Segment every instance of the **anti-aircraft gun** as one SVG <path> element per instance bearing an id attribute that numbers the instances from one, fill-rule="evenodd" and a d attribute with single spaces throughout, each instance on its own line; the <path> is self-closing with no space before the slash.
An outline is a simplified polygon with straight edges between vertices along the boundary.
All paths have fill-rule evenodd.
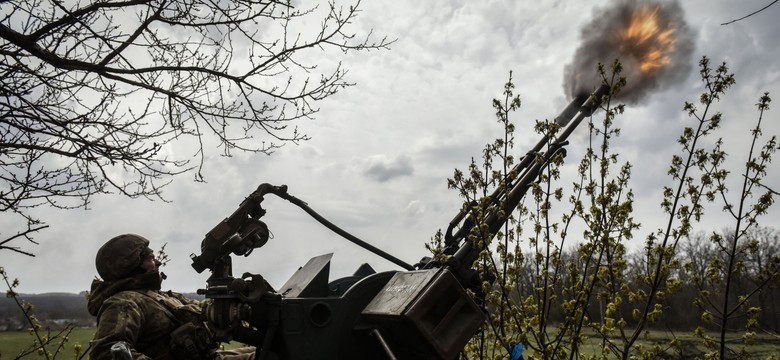
<path id="1" fill-rule="evenodd" d="M 454 359 L 483 323 L 486 315 L 465 289 L 479 293 L 482 281 L 472 266 L 480 251 L 467 239 L 477 222 L 487 225 L 491 235 L 495 234 L 507 220 L 499 214 L 513 212 L 546 165 L 556 156 L 564 152 L 568 137 L 580 123 L 597 109 L 601 98 L 610 90 L 603 85 L 592 94 L 576 97 L 555 120 L 561 128 L 553 140 L 547 135 L 523 157 L 511 172 L 513 176 L 505 187 L 497 189 L 491 196 L 495 210 L 482 219 L 475 219 L 468 207 L 463 208 L 449 224 L 445 235 L 444 252 L 447 261 L 436 261 L 426 258 L 415 265 L 410 265 L 340 229 L 310 208 L 306 203 L 288 193 L 286 186 L 261 185 L 242 202 L 236 211 L 206 234 L 199 255 L 192 254 L 192 266 L 199 274 L 208 268 L 211 272 L 206 288 L 198 291 L 212 301 L 204 310 L 204 316 L 214 330 L 219 341 L 237 341 L 257 347 L 256 359 L 280 360 L 409 359 Z M 325 226 L 350 241 L 400 266 L 403 270 L 377 273 L 365 263 L 352 276 L 328 281 L 331 253 L 312 258 L 278 289 L 274 289 L 258 274 L 245 273 L 237 278 L 232 275 L 232 255 L 246 256 L 269 241 L 269 228 L 260 220 L 266 213 L 261 204 L 269 193 L 295 204 Z"/>

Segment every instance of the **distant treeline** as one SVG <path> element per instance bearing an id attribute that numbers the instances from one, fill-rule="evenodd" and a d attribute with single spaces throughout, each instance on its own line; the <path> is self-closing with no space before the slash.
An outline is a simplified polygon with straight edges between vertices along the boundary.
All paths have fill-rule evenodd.
<path id="1" fill-rule="evenodd" d="M 43 326 L 58 329 L 69 324 L 76 326 L 95 326 L 95 319 L 87 312 L 87 305 L 86 295 L 83 291 L 81 294 L 58 293 L 36 294 L 19 294 L 18 299 L 28 302 L 34 306 L 34 313 L 41 322 Z M 24 314 L 16 304 L 13 298 L 2 297 L 0 301 L 0 331 L 16 331 L 26 329 L 30 326 Z"/>
<path id="2" fill-rule="evenodd" d="M 95 318 L 87 312 L 86 292 L 78 294 L 66 293 L 20 294 L 17 298 L 33 305 L 35 314 L 43 326 L 54 330 L 62 328 L 67 325 L 72 325 L 78 327 L 88 327 L 95 326 Z M 30 326 L 23 313 L 16 304 L 13 298 L 1 297 L 0 302 L 0 331 L 16 331 L 28 329 Z M 203 298 L 195 294 L 184 294 L 192 298 Z"/>
<path id="3" fill-rule="evenodd" d="M 703 321 L 705 311 L 715 313 L 723 303 L 723 282 L 722 264 L 729 261 L 725 251 L 710 239 L 710 234 L 700 233 L 681 241 L 677 248 L 678 267 L 671 270 L 671 276 L 682 286 L 677 289 L 663 288 L 663 315 L 649 326 L 671 330 L 690 331 L 700 325 L 709 330 L 719 330 L 716 324 Z M 735 275 L 732 279 L 729 304 L 737 304 L 748 298 L 741 307 L 748 313 L 748 309 L 756 309 L 759 328 L 775 334 L 780 333 L 780 278 L 777 271 L 780 266 L 780 232 L 772 228 L 758 228 L 749 233 L 751 239 L 743 243 L 737 251 Z M 623 279 L 632 289 L 643 289 L 642 275 L 650 272 L 651 267 L 641 249 L 627 252 L 627 264 Z M 593 296 L 587 307 L 588 318 L 594 322 L 602 322 L 606 311 L 604 297 Z M 523 275 L 521 281 L 516 287 L 517 292 L 510 295 L 516 302 L 526 298 L 535 292 L 533 275 Z M 572 250 L 561 253 L 561 268 L 580 267 L 587 261 Z M 626 301 L 620 310 L 628 325 L 634 326 L 637 320 L 631 316 L 636 305 Z M 552 303 L 550 311 L 550 321 L 563 322 L 565 318 L 561 303 Z M 744 329 L 749 321 L 748 315 L 732 319 L 729 324 L 735 329 Z M 574 279 L 568 278 L 568 273 L 563 270 L 560 289 L 570 288 Z M 527 261 L 525 274 L 535 274 L 533 261 Z M 596 288 L 593 294 L 606 293 L 606 288 Z M 726 237 L 734 235 L 726 232 L 720 235 Z M 560 292 L 558 298 L 566 298 Z"/>

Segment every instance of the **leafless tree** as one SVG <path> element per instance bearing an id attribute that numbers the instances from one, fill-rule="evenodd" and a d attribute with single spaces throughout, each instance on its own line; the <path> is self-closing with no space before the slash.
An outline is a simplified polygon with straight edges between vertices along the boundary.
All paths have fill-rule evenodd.
<path id="1" fill-rule="evenodd" d="M 308 140 L 308 136 L 296 127 L 296 120 L 312 117 L 318 110 L 315 103 L 352 84 L 345 79 L 346 70 L 338 62 L 319 64 L 314 55 L 331 50 L 346 52 L 386 48 L 392 42 L 369 33 L 355 34 L 350 29 L 359 11 L 360 0 L 348 5 L 321 1 L 265 0 L 15 0 L 0 2 L 0 211 L 6 216 L 17 215 L 27 220 L 27 228 L 12 235 L 2 233 L 0 247 L 31 255 L 8 242 L 22 238 L 32 241 L 30 234 L 46 226 L 30 215 L 30 209 L 37 206 L 64 208 L 86 207 L 95 194 L 116 193 L 131 197 L 161 198 L 161 190 L 174 176 L 191 170 L 200 181 L 206 151 L 216 139 L 219 151 L 229 156 L 235 150 L 269 154 L 284 144 Z M 192 152 L 182 155 L 171 150 L 174 144 L 194 145 Z"/>

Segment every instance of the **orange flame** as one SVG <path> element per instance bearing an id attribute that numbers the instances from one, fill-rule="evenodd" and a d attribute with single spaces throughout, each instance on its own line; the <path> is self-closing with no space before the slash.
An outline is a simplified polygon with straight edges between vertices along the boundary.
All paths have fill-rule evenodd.
<path id="1" fill-rule="evenodd" d="M 672 54 L 675 49 L 675 28 L 670 24 L 662 24 L 659 20 L 659 7 L 652 8 L 645 6 L 633 12 L 628 26 L 617 34 L 617 39 L 620 51 L 635 58 L 639 65 L 640 70 L 645 73 L 651 73 L 665 66 L 671 62 Z"/>

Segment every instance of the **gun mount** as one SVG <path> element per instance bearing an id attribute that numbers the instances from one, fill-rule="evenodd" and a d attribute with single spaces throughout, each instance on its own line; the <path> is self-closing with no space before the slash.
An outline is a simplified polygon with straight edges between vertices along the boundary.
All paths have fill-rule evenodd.
<path id="1" fill-rule="evenodd" d="M 283 360 L 313 359 L 317 360 L 368 359 L 454 359 L 484 322 L 485 312 L 465 290 L 477 290 L 482 281 L 472 267 L 479 250 L 467 240 L 477 221 L 488 225 L 491 234 L 495 234 L 507 220 L 498 214 L 514 210 L 543 169 L 555 156 L 564 152 L 568 137 L 580 123 L 597 109 L 601 98 L 610 90 L 604 85 L 591 95 L 576 97 L 555 120 L 562 129 L 553 140 L 547 135 L 524 156 L 511 172 L 513 176 L 505 187 L 496 190 L 491 196 L 497 210 L 480 219 L 475 219 L 469 207 L 464 207 L 449 224 L 445 236 L 445 254 L 449 257 L 443 264 L 427 258 L 413 266 L 340 229 L 315 212 L 304 202 L 288 193 L 286 186 L 261 185 L 242 202 L 237 210 L 207 233 L 201 244 L 201 254 L 191 256 L 193 268 L 200 273 L 208 269 L 212 272 L 205 288 L 197 291 L 211 301 L 203 314 L 221 342 L 234 340 L 258 347 L 256 359 Z M 269 228 L 259 219 L 267 213 L 261 204 L 267 194 L 273 194 L 298 206 L 323 225 L 350 241 L 400 266 L 404 270 L 379 272 L 364 264 L 352 276 L 328 281 L 331 253 L 312 258 L 278 289 L 274 289 L 258 274 L 245 273 L 237 279 L 232 273 L 232 255 L 246 256 L 268 242 Z"/>

